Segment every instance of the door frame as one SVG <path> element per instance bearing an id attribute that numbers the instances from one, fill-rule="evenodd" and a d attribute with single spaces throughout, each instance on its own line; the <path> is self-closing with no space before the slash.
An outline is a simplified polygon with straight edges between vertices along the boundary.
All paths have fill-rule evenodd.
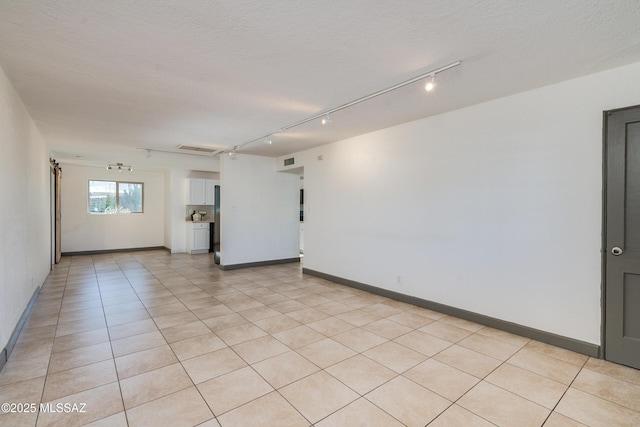
<path id="1" fill-rule="evenodd" d="M 51 269 L 53 269 L 53 265 L 59 263 L 61 258 L 61 186 L 62 170 L 58 162 L 54 159 L 50 159 L 50 178 L 52 181 L 50 184 L 50 201 L 51 205 L 50 209 L 51 213 L 51 257 Z"/>
<path id="2" fill-rule="evenodd" d="M 602 136 L 603 140 L 602 163 L 602 224 L 601 261 L 601 333 L 601 343 L 598 358 L 606 360 L 606 323 L 607 319 L 606 314 L 606 309 L 607 303 L 606 299 L 607 281 L 607 257 L 608 253 L 607 248 L 607 203 L 608 181 L 608 148 L 609 146 L 607 138 L 608 128 L 608 117 L 613 113 L 640 108 L 640 104 L 631 106 L 603 111 L 603 115 Z"/>

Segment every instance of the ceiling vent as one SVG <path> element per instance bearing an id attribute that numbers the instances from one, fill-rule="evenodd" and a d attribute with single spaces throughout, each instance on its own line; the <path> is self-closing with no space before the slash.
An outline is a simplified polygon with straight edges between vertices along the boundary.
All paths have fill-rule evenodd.
<path id="1" fill-rule="evenodd" d="M 223 148 L 215 148 L 205 147 L 186 145 L 181 144 L 177 146 L 178 151 L 190 152 L 190 154 L 210 155 L 214 155 L 219 152 L 223 150 Z"/>

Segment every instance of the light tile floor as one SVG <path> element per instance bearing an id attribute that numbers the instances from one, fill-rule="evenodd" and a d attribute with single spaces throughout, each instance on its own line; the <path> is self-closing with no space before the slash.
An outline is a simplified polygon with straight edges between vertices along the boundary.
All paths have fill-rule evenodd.
<path id="1" fill-rule="evenodd" d="M 377 296 L 302 274 L 300 265 L 291 264 L 221 272 L 209 256 L 170 255 L 163 251 L 140 252 L 64 258 L 47 279 L 10 359 L 0 373 L 0 402 L 13 403 L 12 410 L 24 409 L 24 404 L 46 404 L 47 411 L 0 414 L 2 426 L 308 426 L 554 426 L 640 426 L 640 372 L 435 312 Z"/>

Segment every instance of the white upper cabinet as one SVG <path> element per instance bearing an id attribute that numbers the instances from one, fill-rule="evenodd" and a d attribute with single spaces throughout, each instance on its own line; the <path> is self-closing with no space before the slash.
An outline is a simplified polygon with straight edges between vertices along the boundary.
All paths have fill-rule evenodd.
<path id="1" fill-rule="evenodd" d="M 218 180 L 195 178 L 189 178 L 189 205 L 214 205 L 215 203 L 214 197 L 215 191 L 214 192 L 215 185 L 219 184 Z"/>
<path id="2" fill-rule="evenodd" d="M 205 179 L 195 178 L 190 178 L 189 181 L 189 205 L 204 205 L 206 200 L 205 193 L 206 186 Z"/>
<path id="3" fill-rule="evenodd" d="M 219 181 L 209 179 L 205 179 L 205 205 L 214 205 L 215 203 L 215 185 L 217 185 Z"/>

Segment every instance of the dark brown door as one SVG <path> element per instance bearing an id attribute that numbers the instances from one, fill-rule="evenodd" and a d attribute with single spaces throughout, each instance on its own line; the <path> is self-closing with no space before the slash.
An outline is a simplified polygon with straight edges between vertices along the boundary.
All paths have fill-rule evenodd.
<path id="1" fill-rule="evenodd" d="M 59 263 L 61 259 L 61 182 L 62 176 L 61 178 L 62 170 L 58 167 L 55 171 L 55 237 L 55 264 Z"/>
<path id="2" fill-rule="evenodd" d="M 640 369 L 640 107 L 605 112 L 605 169 L 605 252 L 605 357 L 608 360 Z"/>
<path id="3" fill-rule="evenodd" d="M 56 264 L 60 262 L 61 258 L 61 179 L 62 171 L 58 163 L 56 163 L 55 159 L 50 159 L 51 172 L 52 174 L 51 195 L 52 237 L 52 261 Z"/>

